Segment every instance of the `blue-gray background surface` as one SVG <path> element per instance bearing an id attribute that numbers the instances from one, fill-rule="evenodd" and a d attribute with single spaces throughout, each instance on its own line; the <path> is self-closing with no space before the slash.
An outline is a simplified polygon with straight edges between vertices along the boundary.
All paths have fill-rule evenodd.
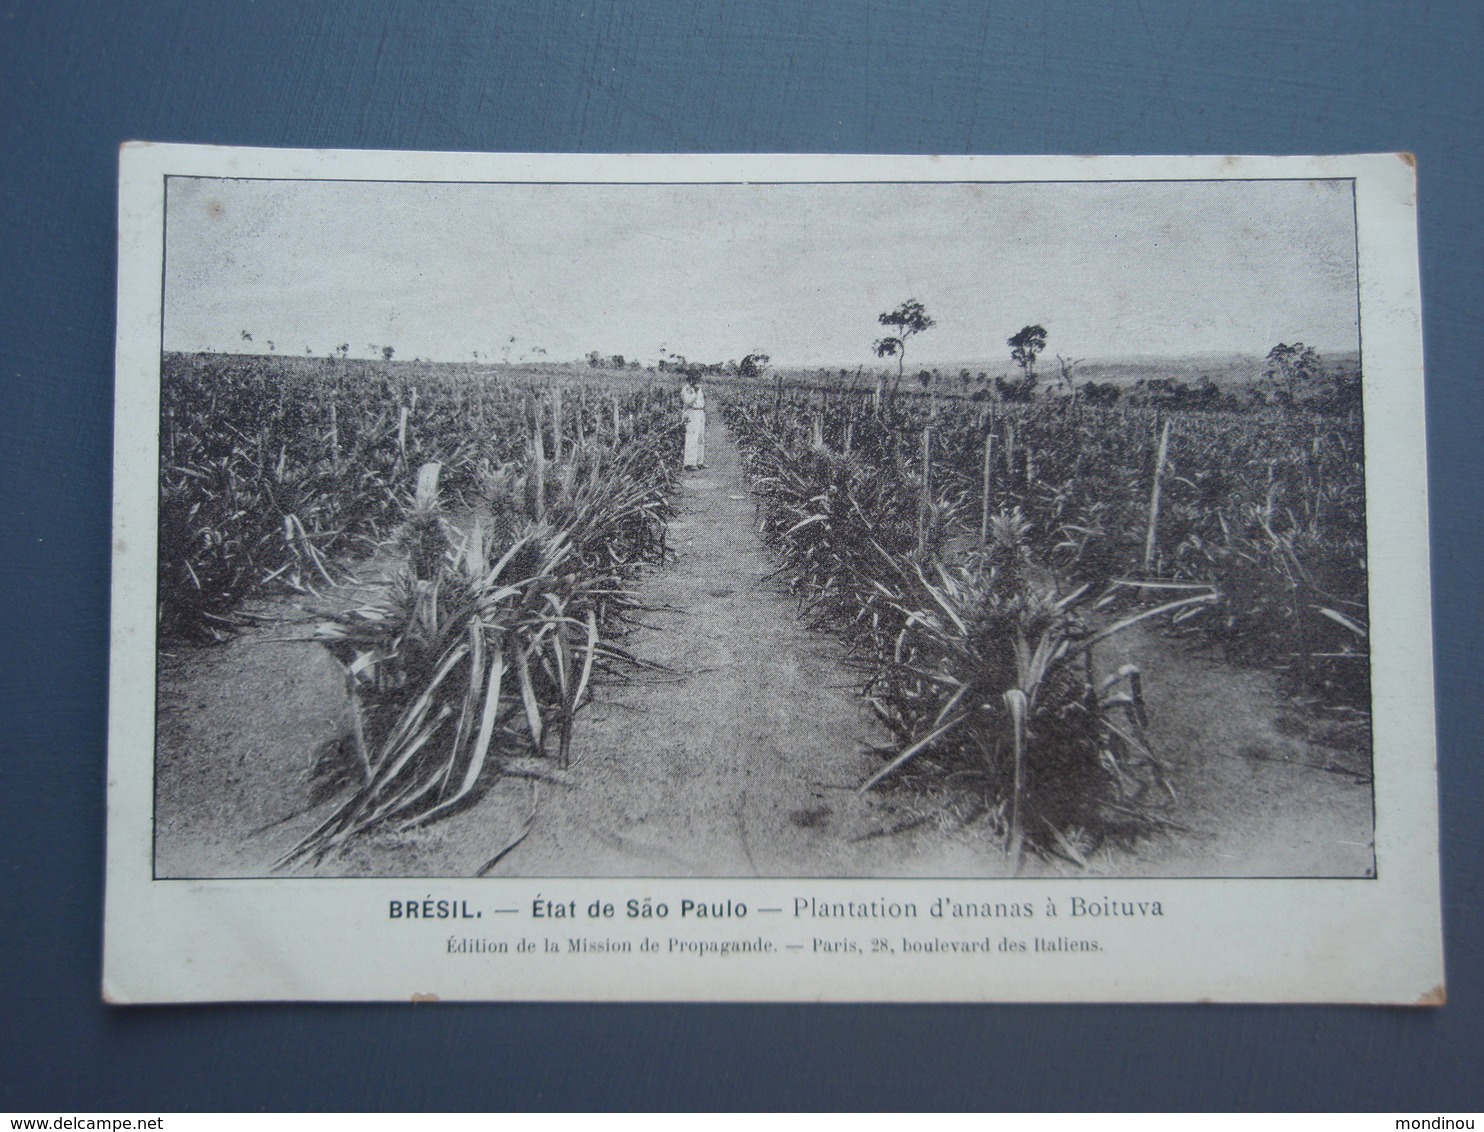
<path id="1" fill-rule="evenodd" d="M 0 1109 L 128 1109 L 632 1107 L 1353 1108 L 1444 1111 L 1484 1107 L 1481 989 L 1480 546 L 1479 528 L 1484 282 L 1480 181 L 1484 15 L 1474 2 L 810 3 L 606 3 L 0 2 L 0 713 Z M 1442 1010 L 1216 1007 L 245 1006 L 110 1010 L 98 1004 L 103 849 L 116 147 L 127 138 L 242 145 L 492 150 L 1035 153 L 1310 153 L 1409 149 L 1418 155 L 1427 359 L 1445 905 L 1450 1004 Z"/>

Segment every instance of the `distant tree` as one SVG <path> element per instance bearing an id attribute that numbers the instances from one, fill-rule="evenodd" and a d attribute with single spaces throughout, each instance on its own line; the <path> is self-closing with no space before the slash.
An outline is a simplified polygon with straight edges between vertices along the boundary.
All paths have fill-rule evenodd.
<path id="1" fill-rule="evenodd" d="M 609 360 L 610 367 L 616 369 L 623 369 L 626 365 L 626 360 L 622 354 L 614 354 Z"/>
<path id="2" fill-rule="evenodd" d="M 873 349 L 878 357 L 895 357 L 898 362 L 898 374 L 893 394 L 902 379 L 907 339 L 936 325 L 935 320 L 930 316 L 921 302 L 915 299 L 910 299 L 891 311 L 878 315 L 878 324 L 895 332 L 873 342 Z M 878 378 L 876 400 L 879 406 L 881 390 L 881 384 Z"/>
<path id="3" fill-rule="evenodd" d="M 1262 386 L 1271 398 L 1281 404 L 1293 405 L 1306 395 L 1315 392 L 1323 373 L 1323 364 L 1317 352 L 1301 342 L 1291 344 L 1279 343 L 1266 355 Z"/>
<path id="4" fill-rule="evenodd" d="M 1149 403 L 1160 408 L 1178 408 L 1182 406 L 1186 389 L 1185 383 L 1169 378 L 1149 378 L 1143 388 Z"/>
<path id="5" fill-rule="evenodd" d="M 600 368 L 603 363 L 603 359 L 598 351 L 592 350 L 586 356 L 587 363 L 590 368 Z"/>
<path id="6" fill-rule="evenodd" d="M 740 375 L 745 378 L 755 378 L 761 375 L 770 363 L 770 356 L 764 353 L 754 352 L 745 356 L 739 364 Z"/>
<path id="7" fill-rule="evenodd" d="M 349 343 L 341 343 L 335 350 L 341 355 L 341 359 L 344 360 L 348 357 L 348 352 L 350 348 Z"/>
<path id="8" fill-rule="evenodd" d="M 388 345 L 381 348 L 381 353 L 384 361 L 390 362 L 393 358 L 395 352 L 394 347 Z"/>
<path id="9" fill-rule="evenodd" d="M 1121 391 L 1119 386 L 1114 382 L 1102 383 L 1089 381 L 1083 385 L 1081 393 L 1086 403 L 1095 406 L 1106 406 L 1114 404 L 1119 398 Z"/>
<path id="10" fill-rule="evenodd" d="M 252 342 L 253 338 L 252 334 L 246 330 L 241 330 L 241 339 L 247 342 Z"/>
<path id="11" fill-rule="evenodd" d="M 268 340 L 267 345 L 270 352 L 276 352 L 276 348 L 275 344 L 273 340 Z"/>
<path id="12" fill-rule="evenodd" d="M 1204 375 L 1194 384 L 1173 378 L 1154 378 L 1137 383 L 1131 396 L 1158 408 L 1178 410 L 1208 410 L 1221 408 L 1228 401 L 1219 387 L 1208 375 Z M 1090 400 L 1091 384 L 1086 389 Z"/>
<path id="13" fill-rule="evenodd" d="M 1011 358 L 1021 368 L 1026 379 L 1034 378 L 1036 358 L 1046 345 L 1048 332 L 1041 325 L 1027 325 L 1006 341 L 1011 348 Z"/>

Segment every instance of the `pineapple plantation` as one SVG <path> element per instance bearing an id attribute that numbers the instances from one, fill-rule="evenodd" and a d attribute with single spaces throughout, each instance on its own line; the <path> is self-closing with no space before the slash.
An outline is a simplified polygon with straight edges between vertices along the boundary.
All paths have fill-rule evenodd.
<path id="1" fill-rule="evenodd" d="M 754 392 L 728 405 L 759 500 L 759 527 L 782 561 L 778 572 L 810 625 L 839 635 L 861 675 L 862 697 L 892 737 L 865 790 L 910 777 L 909 793 L 953 783 L 977 798 L 976 820 L 996 832 L 1017 864 L 1027 850 L 1086 866 L 1093 852 L 1194 831 L 1181 820 L 1171 754 L 1192 774 L 1192 751 L 1163 752 L 1150 739 L 1141 651 L 1182 651 L 1175 668 L 1230 669 L 1230 684 L 1263 670 L 1271 719 L 1246 719 L 1247 740 L 1215 758 L 1295 760 L 1368 787 L 1371 756 L 1360 418 L 1273 410 L 1159 413 L 1142 407 L 1106 409 L 1064 400 L 988 405 L 965 399 L 870 397 L 822 385 Z M 1174 708 L 1182 717 L 1222 701 L 1219 692 Z M 1260 737 L 1273 725 L 1299 744 L 1270 746 Z M 1197 792 L 1219 778 L 1221 768 L 1206 765 Z"/>
<path id="2" fill-rule="evenodd" d="M 641 666 L 618 642 L 636 606 L 628 585 L 639 564 L 663 562 L 678 429 L 660 392 L 582 387 L 564 409 L 561 385 L 542 375 L 498 386 L 459 372 L 369 375 L 340 364 L 287 366 L 262 359 L 182 358 L 167 359 L 159 578 L 163 697 L 171 686 L 169 642 L 228 641 L 252 624 L 309 628 L 296 637 L 265 637 L 262 644 L 297 642 L 330 652 L 343 672 L 345 732 L 315 756 L 307 816 L 325 794 L 333 805 L 272 863 L 282 869 L 319 864 L 366 835 L 405 833 L 469 805 L 500 770 L 549 756 L 556 772 L 566 769 L 575 720 L 595 674 L 614 676 Z"/>
<path id="3" fill-rule="evenodd" d="M 742 377 L 709 386 L 708 468 L 681 477 L 679 397 L 666 374 L 173 353 L 163 363 L 156 860 L 159 875 L 556 875 L 971 876 L 1024 874 L 1361 875 L 1371 866 L 1365 556 L 1358 419 L 1280 413 L 1165 412 L 1044 400 L 1027 404 L 890 396 Z"/>

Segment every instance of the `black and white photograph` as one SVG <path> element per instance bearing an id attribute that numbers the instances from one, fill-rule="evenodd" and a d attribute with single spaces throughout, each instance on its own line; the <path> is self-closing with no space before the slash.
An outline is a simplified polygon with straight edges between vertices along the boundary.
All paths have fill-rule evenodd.
<path id="1" fill-rule="evenodd" d="M 1043 915 L 1028 885 L 1130 878 L 1377 882 L 1378 776 L 1367 448 L 1377 387 L 1406 402 L 1406 377 L 1371 370 L 1357 176 L 1299 162 L 1184 176 L 1126 161 L 1087 177 L 968 174 L 807 176 L 650 174 L 658 160 L 589 176 L 354 176 L 167 173 L 158 183 L 157 415 L 152 626 L 148 824 L 151 881 L 630 879 L 1003 882 L 972 916 Z M 825 917 L 923 916 L 916 899 L 776 898 L 762 912 Z M 1143 917 L 1151 906 L 1094 888 L 1077 914 Z M 730 917 L 731 899 L 689 907 Z"/>
<path id="2" fill-rule="evenodd" d="M 156 875 L 982 876 L 1012 874 L 1367 876 L 1373 869 L 1363 415 L 1353 182 L 1312 179 L 1164 183 L 511 185 L 171 178 L 167 188 L 162 351 Z"/>

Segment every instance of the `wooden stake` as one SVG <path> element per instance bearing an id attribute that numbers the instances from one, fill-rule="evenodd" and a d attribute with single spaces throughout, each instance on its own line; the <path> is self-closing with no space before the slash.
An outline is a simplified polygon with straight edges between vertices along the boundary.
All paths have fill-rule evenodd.
<path id="1" fill-rule="evenodd" d="M 1171 422 L 1168 418 L 1164 422 L 1158 445 L 1149 509 L 1149 518 L 1143 560 L 1143 568 L 1146 575 L 1150 572 L 1153 563 L 1159 510 L 1162 474 L 1166 459 Z"/>
<path id="2" fill-rule="evenodd" d="M 557 386 L 553 390 L 553 458 L 555 463 L 560 464 L 562 460 L 562 453 L 563 441 L 562 434 L 563 420 L 561 387 Z"/>
<path id="3" fill-rule="evenodd" d="M 545 478 L 544 467 L 545 458 L 544 454 L 543 423 L 544 414 L 541 401 L 537 399 L 534 403 L 535 407 L 535 417 L 532 436 L 533 454 L 533 465 L 532 472 L 534 476 L 535 492 L 535 517 L 537 521 L 543 521 L 545 512 L 544 485 Z"/>
<path id="4" fill-rule="evenodd" d="M 1024 765 L 1027 700 L 1024 692 L 1019 689 L 1012 689 L 1003 693 L 1002 698 L 1009 712 L 1012 735 L 1013 769 L 1013 788 L 1010 821 L 1010 839 L 1009 850 L 1016 873 L 1021 868 L 1024 841 L 1022 803 L 1024 790 L 1023 769 Z"/>
<path id="5" fill-rule="evenodd" d="M 851 452 L 853 439 L 853 418 L 846 422 L 843 446 L 843 453 L 848 456 Z"/>
<path id="6" fill-rule="evenodd" d="M 1312 446 L 1312 485 L 1314 496 L 1311 519 L 1311 530 L 1315 538 L 1319 539 L 1321 512 L 1324 494 L 1323 468 L 1321 458 L 1322 441 L 1316 425 Z"/>
<path id="7" fill-rule="evenodd" d="M 414 498 L 419 508 L 430 510 L 436 507 L 438 499 L 438 487 L 441 470 L 441 462 L 427 462 L 420 467 L 416 478 Z"/>
<path id="8" fill-rule="evenodd" d="M 615 449 L 619 446 L 621 438 L 620 431 L 620 422 L 619 403 L 617 394 L 613 394 L 611 398 L 613 434 L 613 442 Z"/>
<path id="9" fill-rule="evenodd" d="M 332 393 L 330 404 L 330 440 L 332 468 L 338 468 L 339 454 L 339 443 L 337 410 L 336 399 Z"/>
<path id="10" fill-rule="evenodd" d="M 921 467 L 922 483 L 919 513 L 918 550 L 920 556 L 925 550 L 930 493 L 930 461 L 931 427 L 924 427 L 922 434 Z"/>
<path id="11" fill-rule="evenodd" d="M 991 509 L 992 471 L 992 456 L 994 444 L 994 433 L 991 431 L 986 434 L 983 457 L 983 487 L 980 544 L 981 550 L 986 546 Z"/>

